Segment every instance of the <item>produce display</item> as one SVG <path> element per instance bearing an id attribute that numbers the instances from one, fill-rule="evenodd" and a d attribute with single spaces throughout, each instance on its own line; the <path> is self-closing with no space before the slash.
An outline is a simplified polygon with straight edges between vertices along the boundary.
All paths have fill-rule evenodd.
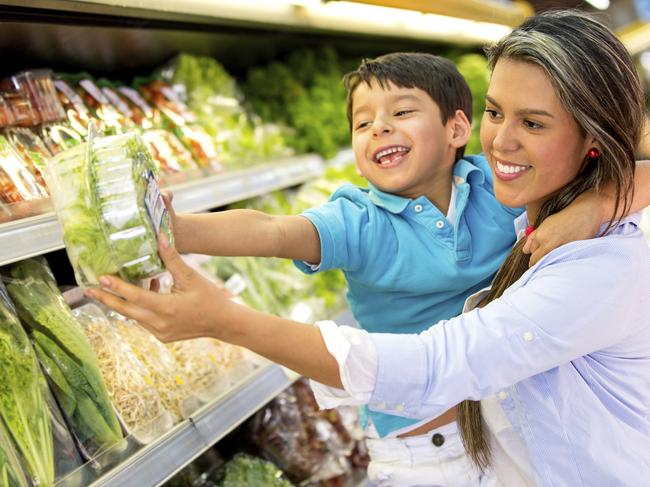
<path id="1" fill-rule="evenodd" d="M 155 179 L 155 168 L 150 155 L 137 134 L 123 134 L 118 136 L 90 138 L 87 142 L 59 154 L 50 160 L 47 173 L 57 215 L 63 229 L 63 239 L 79 285 L 85 288 L 97 285 L 99 277 L 104 274 L 114 274 L 132 282 L 156 275 L 164 270 L 157 252 L 157 233 L 162 230 L 172 240 L 167 213 Z"/>
<path id="2" fill-rule="evenodd" d="M 45 398 L 47 391 L 47 385 L 39 367 L 35 353 L 2 284 L 0 282 L 0 372 L 2 376 L 0 383 L 0 414 L 21 456 L 30 477 L 41 485 L 51 485 L 54 481 L 54 458 L 51 422 Z"/>
<path id="3" fill-rule="evenodd" d="M 102 450 L 113 446 L 123 438 L 122 430 L 114 411 L 99 368 L 98 360 L 81 328 L 64 300 L 48 267 L 44 262 L 33 259 L 28 259 L 11 266 L 7 289 L 23 321 L 28 327 L 40 361 L 48 375 L 52 388 L 75 435 L 86 451 L 91 456 Z"/>
<path id="4" fill-rule="evenodd" d="M 193 393 L 190 383 L 171 352 L 167 347 L 137 323 L 122 316 L 117 313 L 110 311 L 106 315 L 122 338 L 128 343 L 135 354 L 145 367 L 149 378 L 162 399 L 164 407 L 178 418 L 186 418 L 198 408 L 200 404 L 199 400 Z"/>
<path id="5" fill-rule="evenodd" d="M 153 382 L 145 367 L 136 356 L 129 344 L 124 341 L 115 328 L 97 306 L 77 308 L 76 314 L 98 360 L 100 370 L 111 400 L 127 430 L 140 443 L 149 443 L 173 426 L 175 419 L 164 407 L 162 399 L 153 385 Z"/>

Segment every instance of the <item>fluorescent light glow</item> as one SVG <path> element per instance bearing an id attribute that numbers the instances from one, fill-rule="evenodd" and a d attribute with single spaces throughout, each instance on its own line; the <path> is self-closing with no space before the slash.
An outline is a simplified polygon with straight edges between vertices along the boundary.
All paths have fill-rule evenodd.
<path id="1" fill-rule="evenodd" d="M 606 10 L 610 5 L 610 0 L 585 0 L 594 7 L 601 10 Z"/>

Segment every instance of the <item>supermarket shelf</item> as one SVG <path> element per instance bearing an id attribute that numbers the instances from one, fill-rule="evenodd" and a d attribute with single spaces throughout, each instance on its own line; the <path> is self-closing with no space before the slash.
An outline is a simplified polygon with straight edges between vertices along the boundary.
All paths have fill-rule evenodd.
<path id="1" fill-rule="evenodd" d="M 180 212 L 195 212 L 223 206 L 240 200 L 257 196 L 279 189 L 290 187 L 310 180 L 320 175 L 324 167 L 323 159 L 316 155 L 304 155 L 236 171 L 228 171 L 218 175 L 207 177 L 172 186 L 170 190 L 174 192 L 174 208 Z M 0 266 L 37 255 L 63 248 L 62 232 L 54 214 L 50 212 L 43 215 L 19 220 L 0 225 Z"/>
<path id="2" fill-rule="evenodd" d="M 140 451 L 93 483 L 90 487 L 95 487 L 135 485 L 148 487 L 162 484 L 198 456 L 226 435 L 293 382 L 293 376 L 278 365 L 270 364 L 259 369 L 240 385 L 212 404 L 208 405 L 194 415 L 190 420 L 184 421 L 158 440 Z"/>

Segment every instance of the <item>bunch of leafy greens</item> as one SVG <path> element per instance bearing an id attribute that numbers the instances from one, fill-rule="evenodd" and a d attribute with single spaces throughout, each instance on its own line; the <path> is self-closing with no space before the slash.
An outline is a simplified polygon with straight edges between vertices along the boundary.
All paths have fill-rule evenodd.
<path id="1" fill-rule="evenodd" d="M 97 285 L 99 276 L 106 274 L 117 274 L 130 282 L 155 275 L 163 270 L 163 265 L 157 254 L 157 240 L 153 222 L 145 205 L 149 181 L 156 176 L 155 166 L 148 151 L 136 134 L 126 134 L 109 137 L 98 138 L 91 143 L 91 150 L 84 144 L 62 153 L 50 160 L 48 168 L 49 182 L 58 216 L 62 226 L 66 249 L 79 284 L 83 287 Z M 166 211 L 162 216 L 160 228 L 171 239 Z"/>
<path id="2" fill-rule="evenodd" d="M 63 298 L 49 269 L 43 260 L 29 259 L 13 265 L 10 271 L 12 279 L 8 284 L 7 288 L 22 320 L 28 326 L 38 357 L 48 374 L 56 396 L 77 437 L 91 455 L 115 444 L 123 438 L 122 431 L 112 406 L 95 356 L 87 339 Z"/>
<path id="3" fill-rule="evenodd" d="M 284 478 L 282 471 L 272 463 L 265 460 L 248 455 L 240 453 L 233 457 L 225 466 L 223 477 L 218 484 L 219 487 L 265 486 L 266 487 L 292 487 L 293 484 Z"/>
<path id="4" fill-rule="evenodd" d="M 174 84 L 184 86 L 186 90 L 188 105 L 197 116 L 200 123 L 214 140 L 224 165 L 230 165 L 240 167 L 270 159 L 290 155 L 291 151 L 284 142 L 285 131 L 277 125 L 262 122 L 258 116 L 245 110 L 242 105 L 242 97 L 234 80 L 214 58 L 181 54 L 174 61 L 171 71 L 171 79 Z"/>
<path id="5" fill-rule="evenodd" d="M 284 62 L 274 61 L 264 67 L 254 67 L 249 70 L 242 88 L 246 99 L 251 104 L 253 111 L 266 121 L 281 123 L 293 129 L 287 136 L 287 143 L 299 153 L 315 151 L 327 158 L 334 156 L 340 148 L 349 144 L 350 135 L 346 115 L 346 93 L 342 81 L 342 76 L 350 67 L 340 60 L 336 52 L 329 47 L 318 50 L 303 50 L 292 53 Z"/>
<path id="6" fill-rule="evenodd" d="M 47 385 L 40 369 L 28 337 L 20 323 L 2 285 L 0 283 L 0 373 L 2 377 L 0 381 L 0 415 L 11 435 L 24 461 L 27 470 L 31 478 L 40 485 L 52 485 L 54 481 L 54 467 L 53 444 L 50 415 L 45 400 Z"/>

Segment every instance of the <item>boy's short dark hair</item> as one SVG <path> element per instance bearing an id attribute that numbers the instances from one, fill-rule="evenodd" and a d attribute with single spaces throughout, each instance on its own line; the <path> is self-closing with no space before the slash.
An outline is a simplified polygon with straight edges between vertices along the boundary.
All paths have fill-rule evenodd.
<path id="1" fill-rule="evenodd" d="M 370 86 L 371 80 L 376 80 L 382 88 L 386 88 L 389 82 L 399 87 L 406 88 L 418 88 L 426 92 L 439 107 L 443 124 L 447 122 L 458 109 L 462 110 L 471 123 L 472 117 L 472 94 L 465 80 L 452 61 L 442 57 L 427 53 L 405 52 L 389 53 L 374 59 L 364 59 L 356 70 L 348 73 L 344 76 L 343 81 L 347 91 L 347 118 L 352 128 L 352 98 L 355 90 L 363 81 Z M 462 158 L 464 151 L 464 146 L 457 151 L 456 158 Z"/>

